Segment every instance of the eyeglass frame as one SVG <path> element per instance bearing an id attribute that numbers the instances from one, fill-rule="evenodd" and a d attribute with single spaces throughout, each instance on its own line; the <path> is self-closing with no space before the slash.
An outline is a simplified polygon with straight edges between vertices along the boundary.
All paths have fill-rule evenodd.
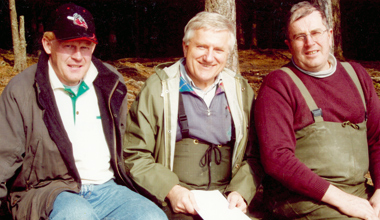
<path id="1" fill-rule="evenodd" d="M 309 36 L 314 40 L 312 41 L 317 41 L 320 39 L 314 39 L 312 35 L 312 32 L 316 30 L 312 30 L 310 34 L 300 34 L 295 36 L 300 37 L 302 37 L 302 40 L 292 39 L 288 39 L 293 42 L 293 41 L 296 42 L 305 43 L 305 42 L 307 38 L 307 36 L 311 35 Z M 323 30 L 325 31 L 321 31 L 321 33 L 317 38 L 321 37 L 324 33 L 328 31 L 328 29 Z M 294 36 L 293 38 L 295 38 Z"/>

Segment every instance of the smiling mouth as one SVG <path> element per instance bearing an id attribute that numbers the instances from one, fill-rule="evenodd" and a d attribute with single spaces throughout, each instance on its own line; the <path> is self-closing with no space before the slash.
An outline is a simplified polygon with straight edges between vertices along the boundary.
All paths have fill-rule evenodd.
<path id="1" fill-rule="evenodd" d="M 215 65 L 210 64 L 202 63 L 200 63 L 202 67 L 207 68 L 211 68 Z"/>
<path id="2" fill-rule="evenodd" d="M 306 55 L 312 55 L 318 52 L 319 51 L 310 51 L 312 52 L 307 52 Z"/>
<path id="3" fill-rule="evenodd" d="M 80 65 L 67 65 L 71 68 L 80 68 L 82 66 Z"/>

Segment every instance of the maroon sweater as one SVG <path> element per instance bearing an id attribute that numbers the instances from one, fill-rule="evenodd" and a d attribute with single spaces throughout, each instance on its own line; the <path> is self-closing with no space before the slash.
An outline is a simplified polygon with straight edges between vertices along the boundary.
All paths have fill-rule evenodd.
<path id="1" fill-rule="evenodd" d="M 301 93 L 289 76 L 280 69 L 269 73 L 261 87 L 255 106 L 255 123 L 259 139 L 261 158 L 265 171 L 271 176 L 289 189 L 317 200 L 321 200 L 329 186 L 329 182 L 318 176 L 296 158 L 294 153 L 296 144 L 295 132 L 315 122 L 312 115 Z M 359 123 L 365 121 L 365 109 L 357 88 L 339 61 L 336 72 L 327 78 L 317 78 L 309 76 L 301 72 L 290 63 L 286 65 L 301 79 L 315 101 L 318 107 L 322 109 L 324 121 L 339 122 L 349 121 L 353 123 Z M 351 63 L 359 78 L 365 96 L 367 112 L 367 135 L 370 159 L 370 172 L 376 189 L 380 187 L 380 142 L 379 138 L 380 132 L 380 101 L 376 93 L 369 75 L 361 65 L 356 63 Z"/>

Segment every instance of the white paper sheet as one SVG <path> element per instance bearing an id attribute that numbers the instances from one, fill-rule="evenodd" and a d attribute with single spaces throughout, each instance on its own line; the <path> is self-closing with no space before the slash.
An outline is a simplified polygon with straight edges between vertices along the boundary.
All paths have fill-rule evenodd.
<path id="1" fill-rule="evenodd" d="M 229 209 L 228 206 L 229 204 L 227 200 L 218 190 L 212 191 L 192 190 L 197 204 L 199 209 L 196 210 L 201 217 L 205 220 L 250 220 L 250 218 L 244 214 L 241 210 L 235 207 L 234 209 Z"/>

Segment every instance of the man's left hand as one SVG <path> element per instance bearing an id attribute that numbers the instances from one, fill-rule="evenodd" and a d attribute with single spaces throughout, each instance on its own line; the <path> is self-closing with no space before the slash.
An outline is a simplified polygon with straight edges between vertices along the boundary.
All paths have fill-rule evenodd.
<path id="1" fill-rule="evenodd" d="M 229 203 L 229 208 L 231 209 L 235 207 L 236 207 L 245 213 L 247 212 L 247 204 L 244 199 L 238 192 L 234 191 L 227 196 L 227 199 Z"/>
<path id="2" fill-rule="evenodd" d="M 380 189 L 379 189 L 375 190 L 375 191 L 373 195 L 369 201 L 375 212 L 378 217 L 380 217 Z"/>

